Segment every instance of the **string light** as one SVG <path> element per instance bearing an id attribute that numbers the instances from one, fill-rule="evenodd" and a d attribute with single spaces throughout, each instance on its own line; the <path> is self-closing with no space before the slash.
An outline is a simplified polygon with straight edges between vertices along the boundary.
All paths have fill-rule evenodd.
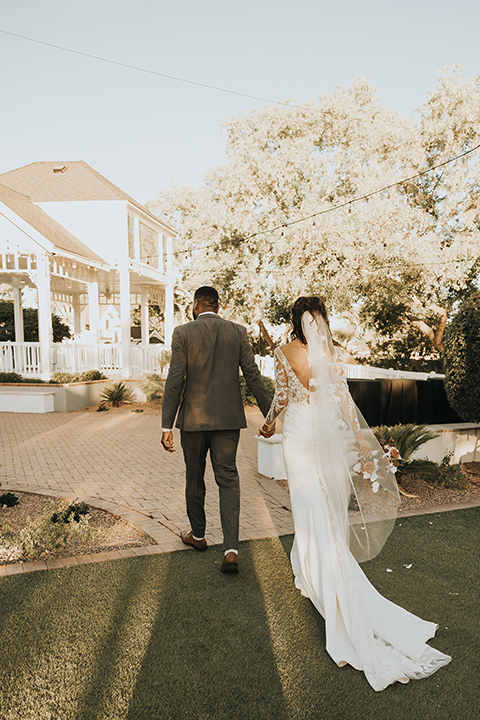
<path id="1" fill-rule="evenodd" d="M 245 242 L 259 236 L 272 233 L 282 228 L 283 235 L 283 228 L 290 227 L 311 220 L 315 223 L 315 218 L 346 207 L 350 210 L 352 204 L 368 199 L 385 191 L 405 184 L 421 177 L 477 151 L 480 147 L 480 143 L 472 148 L 416 174 L 385 186 L 371 192 L 344 202 L 316 212 L 304 217 L 284 223 L 259 231 L 238 239 Z M 221 243 L 211 243 L 208 245 L 197 247 L 193 250 L 198 251 L 213 248 L 229 243 L 229 239 L 219 241 Z M 174 255 L 177 257 L 182 254 L 188 254 L 192 250 L 177 250 Z"/>

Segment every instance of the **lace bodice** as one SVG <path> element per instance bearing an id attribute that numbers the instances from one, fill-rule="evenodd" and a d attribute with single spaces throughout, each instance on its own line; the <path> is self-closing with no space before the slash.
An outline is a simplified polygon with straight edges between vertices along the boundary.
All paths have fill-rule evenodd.
<path id="1" fill-rule="evenodd" d="M 284 354 L 280 348 L 276 348 L 274 352 L 275 382 L 275 393 L 265 423 L 272 424 L 289 402 L 294 402 L 305 405 L 309 405 L 309 391 L 302 384 L 291 367 Z"/>
<path id="2" fill-rule="evenodd" d="M 311 386 L 309 390 L 301 383 L 281 349 L 277 347 L 274 353 L 275 371 L 275 394 L 266 419 L 266 424 L 272 424 L 289 402 L 298 403 L 302 405 L 309 405 L 312 396 L 317 390 L 311 381 Z M 332 382 L 332 395 L 340 407 L 345 420 L 354 433 L 360 432 L 360 427 L 355 406 L 350 395 L 344 369 L 341 351 L 336 347 L 333 358 L 331 378 Z M 319 396 L 323 390 L 319 388 L 318 392 Z"/>

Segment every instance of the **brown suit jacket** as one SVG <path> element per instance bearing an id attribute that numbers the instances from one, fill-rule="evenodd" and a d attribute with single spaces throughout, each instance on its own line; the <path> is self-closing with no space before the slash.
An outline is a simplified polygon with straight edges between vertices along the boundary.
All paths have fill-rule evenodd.
<path id="1" fill-rule="evenodd" d="M 239 378 L 239 368 L 254 395 L 263 414 L 267 414 L 271 401 L 270 393 L 265 388 L 248 339 L 246 330 L 243 326 L 223 319 L 215 314 L 204 314 L 191 322 L 175 328 L 172 339 L 172 356 L 163 398 L 162 413 L 162 427 L 172 428 L 179 408 L 176 427 L 188 431 L 201 431 L 235 429 L 247 426 L 241 398 Z"/>

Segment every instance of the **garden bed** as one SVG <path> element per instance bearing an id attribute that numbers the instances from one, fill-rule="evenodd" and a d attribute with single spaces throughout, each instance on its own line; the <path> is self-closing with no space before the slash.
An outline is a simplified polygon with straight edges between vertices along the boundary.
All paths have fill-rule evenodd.
<path id="1" fill-rule="evenodd" d="M 413 474 L 404 476 L 401 481 L 401 486 L 404 491 L 417 497 L 410 498 L 402 495 L 400 509 L 410 511 L 422 508 L 434 508 L 439 506 L 452 505 L 452 509 L 459 504 L 475 501 L 480 505 L 480 462 L 471 462 L 463 464 L 467 475 L 465 488 L 446 488 L 439 485 L 435 485 L 422 479 L 421 476 Z M 288 491 L 288 482 L 280 479 L 275 481 L 284 489 Z"/>
<path id="2" fill-rule="evenodd" d="M 68 538 L 65 545 L 51 550 L 46 550 L 33 557 L 23 558 L 24 562 L 34 559 L 53 559 L 100 552 L 157 544 L 150 536 L 135 527 L 124 519 L 100 509 L 90 506 L 88 526 L 94 531 L 90 537 L 77 536 Z M 0 535 L 0 564 L 7 564 L 21 561 L 14 549 L 7 547 L 3 539 L 2 527 L 9 530 L 14 539 L 31 521 L 36 521 L 52 513 L 58 503 L 58 498 L 21 491 L 14 491 L 20 503 L 12 507 L 4 507 L 0 509 L 1 516 Z"/>

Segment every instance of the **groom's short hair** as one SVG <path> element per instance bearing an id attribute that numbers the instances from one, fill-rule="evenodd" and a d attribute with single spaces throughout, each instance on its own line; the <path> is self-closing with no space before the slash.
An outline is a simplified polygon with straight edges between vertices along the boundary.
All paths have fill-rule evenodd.
<path id="1" fill-rule="evenodd" d="M 219 302 L 219 298 L 217 290 L 215 288 L 208 286 L 202 286 L 195 291 L 194 300 L 202 304 L 210 306 L 215 309 L 218 308 Z"/>

